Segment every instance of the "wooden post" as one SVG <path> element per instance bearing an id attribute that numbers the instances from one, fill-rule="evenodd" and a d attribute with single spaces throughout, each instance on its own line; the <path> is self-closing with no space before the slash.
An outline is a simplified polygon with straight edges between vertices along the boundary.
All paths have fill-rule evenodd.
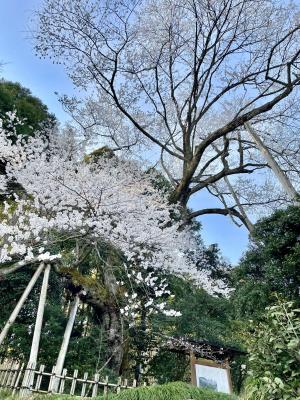
<path id="1" fill-rule="evenodd" d="M 40 365 L 40 367 L 39 371 L 37 375 L 37 378 L 35 388 L 36 391 L 39 391 L 40 389 L 41 384 L 42 380 L 45 367 L 45 365 Z"/>
<path id="2" fill-rule="evenodd" d="M 19 371 L 18 372 L 17 378 L 15 382 L 14 387 L 12 394 L 12 395 L 16 395 L 15 394 L 18 389 L 19 384 L 22 374 L 25 364 L 23 363 L 20 367 Z"/>
<path id="3" fill-rule="evenodd" d="M 9 329 L 15 321 L 22 307 L 40 275 L 44 267 L 44 263 L 41 263 L 38 268 L 35 272 L 31 279 L 13 311 L 5 325 L 0 335 L 0 345 L 1 345 L 5 338 L 9 330 Z"/>
<path id="4" fill-rule="evenodd" d="M 108 394 L 108 383 L 109 379 L 107 375 L 105 378 L 105 383 L 103 391 L 103 397 L 106 398 L 107 398 Z"/>
<path id="5" fill-rule="evenodd" d="M 97 372 L 94 376 L 94 382 L 93 386 L 92 393 L 91 397 L 93 398 L 97 396 L 98 391 L 99 375 Z"/>
<path id="6" fill-rule="evenodd" d="M 122 380 L 121 379 L 123 378 L 119 377 L 118 379 L 117 386 L 117 394 L 120 393 L 121 389 Z"/>
<path id="7" fill-rule="evenodd" d="M 52 389 L 53 381 L 55 378 L 55 366 L 53 366 L 51 371 L 48 387 L 48 393 L 51 393 Z"/>
<path id="8" fill-rule="evenodd" d="M 31 350 L 28 363 L 28 366 L 32 364 L 36 365 L 39 347 L 41 331 L 47 292 L 49 277 L 51 265 L 49 263 L 45 268 L 43 280 L 37 313 L 36 320 L 32 342 Z M 30 390 L 33 383 L 34 374 L 30 374 L 30 369 L 25 371 L 22 386 Z M 22 395 L 26 397 L 29 393 L 26 389 L 22 391 Z"/>
<path id="9" fill-rule="evenodd" d="M 65 379 L 67 375 L 67 369 L 63 369 L 62 373 L 62 377 L 60 382 L 59 393 L 62 394 L 64 393 L 65 381 L 67 379 Z"/>
<path id="10" fill-rule="evenodd" d="M 45 269 L 42 286 L 41 290 L 37 314 L 36 318 L 36 322 L 34 332 L 32 343 L 31 350 L 29 358 L 29 362 L 33 362 L 36 363 L 38 354 L 40 339 L 42 325 L 45 305 L 47 293 L 48 284 L 51 265 L 49 264 L 48 264 Z"/>
<path id="11" fill-rule="evenodd" d="M 274 158 L 269 150 L 265 145 L 255 130 L 248 121 L 244 125 L 246 129 L 256 144 L 258 149 L 264 157 L 272 170 L 284 189 L 288 196 L 297 203 L 298 194 L 290 181 L 277 162 Z"/>
<path id="12" fill-rule="evenodd" d="M 2 387 L 6 387 L 8 376 L 9 378 L 9 372 L 12 365 L 12 362 L 8 363 L 6 363 L 6 364 L 3 377 L 2 376 L 2 381 L 1 383 Z"/>
<path id="13" fill-rule="evenodd" d="M 85 371 L 83 378 L 82 388 L 81 393 L 81 397 L 85 397 L 87 382 L 86 382 L 88 377 L 88 373 L 86 372 Z"/>
<path id="14" fill-rule="evenodd" d="M 62 343 L 56 364 L 56 375 L 61 375 L 63 368 L 68 347 L 69 343 L 77 312 L 79 304 L 79 296 L 77 295 L 72 303 L 68 321 L 66 327 Z M 53 378 L 52 386 L 51 390 L 54 392 L 58 392 L 59 382 L 60 378 L 55 378 L 54 380 Z"/>
<path id="15" fill-rule="evenodd" d="M 191 384 L 197 386 L 196 374 L 195 359 L 195 355 L 193 351 L 191 349 L 190 354 L 190 358 L 191 374 Z"/>
<path id="16" fill-rule="evenodd" d="M 34 379 L 34 373 L 36 365 L 36 363 L 34 362 L 28 362 L 27 366 L 25 370 L 23 379 L 22 384 L 22 388 L 20 392 L 20 397 L 26 397 L 30 396 Z"/>
<path id="17" fill-rule="evenodd" d="M 70 394 L 70 395 L 74 395 L 75 393 L 76 386 L 78 374 L 78 370 L 76 368 L 73 373 L 73 377 L 71 385 Z"/>
<path id="18" fill-rule="evenodd" d="M 12 377 L 10 385 L 10 386 L 13 390 L 18 374 L 19 369 L 20 367 L 20 365 L 17 361 L 14 366 L 13 374 Z"/>

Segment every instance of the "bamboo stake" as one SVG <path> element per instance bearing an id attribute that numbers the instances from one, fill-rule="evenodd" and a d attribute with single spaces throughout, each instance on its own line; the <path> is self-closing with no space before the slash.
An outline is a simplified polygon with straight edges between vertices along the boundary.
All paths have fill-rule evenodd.
<path id="1" fill-rule="evenodd" d="M 225 176 L 224 179 L 236 203 L 239 210 L 245 221 L 246 226 L 250 233 L 253 231 L 254 226 L 248 217 L 236 193 L 229 180 L 227 176 Z"/>
<path id="2" fill-rule="evenodd" d="M 298 194 L 297 192 L 288 178 L 270 152 L 261 139 L 254 128 L 253 128 L 249 122 L 246 122 L 244 125 L 249 134 L 251 135 L 256 144 L 258 149 L 262 154 L 277 178 L 288 195 L 291 199 L 298 203 L 297 198 L 298 200 Z"/>
<path id="3" fill-rule="evenodd" d="M 36 365 L 38 355 L 40 339 L 43 319 L 45 305 L 47 293 L 48 284 L 51 265 L 49 263 L 45 269 L 38 307 L 34 332 L 32 342 L 31 350 L 29 358 L 28 365 L 32 365 L 32 364 Z M 22 396 L 26 397 L 29 393 L 29 389 L 30 390 L 33 383 L 34 374 L 31 374 L 29 369 L 29 371 L 25 371 L 22 386 L 28 389 L 22 391 Z"/>
<path id="4" fill-rule="evenodd" d="M 38 268 L 35 272 L 31 279 L 13 311 L 5 325 L 0 335 L 0 345 L 1 345 L 5 338 L 10 328 L 15 321 L 23 305 L 28 297 L 30 293 L 41 273 L 44 267 L 44 263 L 41 263 Z"/>
<path id="5" fill-rule="evenodd" d="M 45 269 L 42 286 L 40 296 L 37 314 L 36 318 L 36 322 L 34 332 L 31 349 L 29 360 L 29 362 L 33 362 L 36 363 L 38 354 L 40 339 L 42 325 L 45 305 L 47 293 L 48 284 L 51 265 L 49 264 L 48 264 Z"/>
<path id="6" fill-rule="evenodd" d="M 61 375 L 61 373 L 63 369 L 65 359 L 71 335 L 75 320 L 79 304 L 79 297 L 77 294 L 71 306 L 69 317 L 66 327 L 60 351 L 57 359 L 56 366 L 56 375 Z M 59 378 L 55 378 L 52 383 L 51 391 L 56 392 L 58 391 L 59 383 Z"/>

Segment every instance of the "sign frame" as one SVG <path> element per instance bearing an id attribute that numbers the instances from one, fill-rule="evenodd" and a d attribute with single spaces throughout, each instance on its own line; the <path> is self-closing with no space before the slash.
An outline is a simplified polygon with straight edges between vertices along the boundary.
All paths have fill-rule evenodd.
<path id="1" fill-rule="evenodd" d="M 224 363 L 218 363 L 214 361 L 208 359 L 200 358 L 196 358 L 193 353 L 190 355 L 191 361 L 191 381 L 192 385 L 197 386 L 196 369 L 196 365 L 201 365 L 210 367 L 223 369 L 226 370 L 226 374 L 230 393 L 231 394 L 233 393 L 232 382 L 229 364 L 227 358 Z"/>

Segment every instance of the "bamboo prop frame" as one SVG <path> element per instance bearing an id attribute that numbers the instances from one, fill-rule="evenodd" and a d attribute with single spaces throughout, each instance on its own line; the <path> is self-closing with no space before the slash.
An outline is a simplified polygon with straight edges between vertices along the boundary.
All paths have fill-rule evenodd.
<path id="1" fill-rule="evenodd" d="M 1 345 L 6 337 L 9 330 L 15 321 L 22 307 L 27 299 L 35 284 L 40 275 L 44 268 L 44 263 L 41 263 L 35 272 L 31 279 L 22 295 L 17 304 L 15 308 L 11 314 L 2 331 L 0 334 L 0 345 Z"/>

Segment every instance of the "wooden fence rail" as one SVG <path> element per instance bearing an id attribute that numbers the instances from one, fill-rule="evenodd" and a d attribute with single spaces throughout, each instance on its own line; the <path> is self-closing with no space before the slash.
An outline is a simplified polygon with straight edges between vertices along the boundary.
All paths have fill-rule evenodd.
<path id="1" fill-rule="evenodd" d="M 118 393 L 122 390 L 136 387 L 136 383 L 135 379 L 129 386 L 127 379 L 123 380 L 120 377 L 116 383 L 110 383 L 108 377 L 103 378 L 97 373 L 90 377 L 86 371 L 83 375 L 81 379 L 78 375 L 78 369 L 74 370 L 72 375 L 68 375 L 67 369 L 63 369 L 62 373 L 59 375 L 55 373 L 55 366 L 50 373 L 46 371 L 45 365 L 40 365 L 39 368 L 33 363 L 28 363 L 26 367 L 24 363 L 20 363 L 16 361 L 6 361 L 0 363 L 0 388 L 11 389 L 13 394 L 19 394 L 20 397 L 27 397 L 33 392 L 46 394 L 51 393 L 68 394 L 88 398 L 92 398 L 98 395 L 102 395 L 106 396 L 109 392 L 113 392 Z"/>

